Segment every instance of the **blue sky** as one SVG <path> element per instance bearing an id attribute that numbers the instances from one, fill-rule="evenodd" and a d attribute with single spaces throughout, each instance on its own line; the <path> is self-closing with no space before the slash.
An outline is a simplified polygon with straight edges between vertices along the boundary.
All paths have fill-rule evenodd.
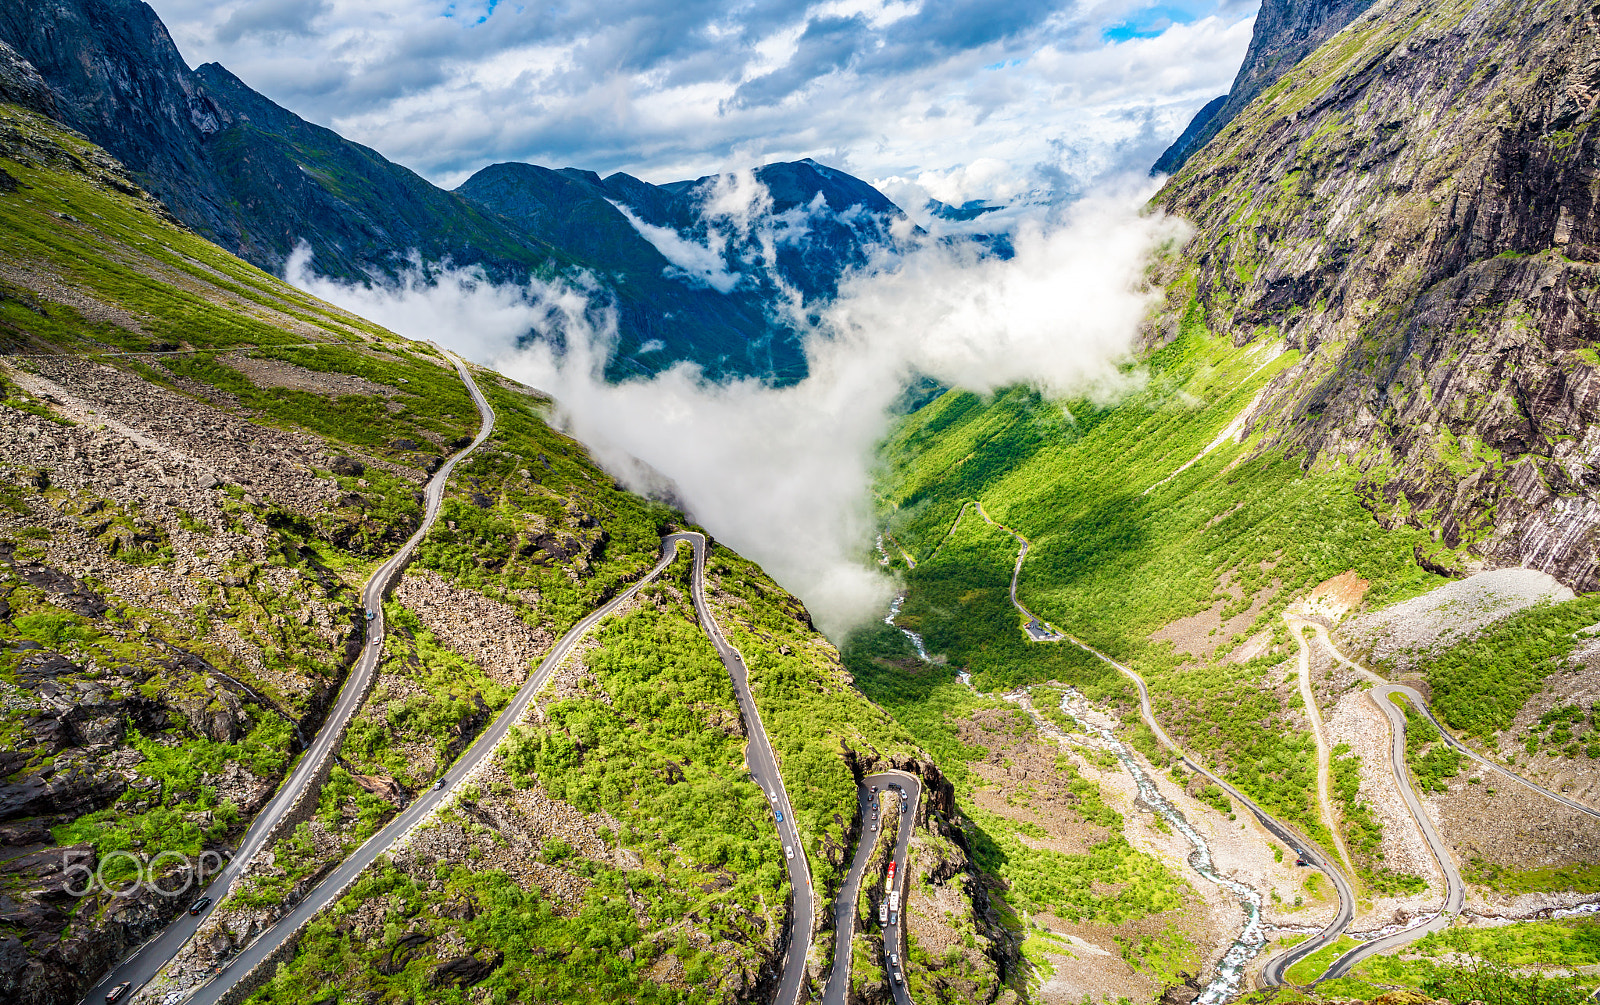
<path id="1" fill-rule="evenodd" d="M 570 0 L 543 3 L 493 0 L 152 0 L 190 64 L 220 61 L 267 96 L 450 187 L 489 163 L 508 160 L 632 173 L 657 183 L 760 162 L 809 156 L 875 182 L 908 209 L 921 200 L 1005 199 L 1044 188 L 1077 190 L 1110 173 L 1145 169 L 1205 101 L 1227 90 L 1248 42 L 1256 4 L 1234 0 L 1148 4 L 1120 0 L 1074 3 L 1049 0 Z"/>

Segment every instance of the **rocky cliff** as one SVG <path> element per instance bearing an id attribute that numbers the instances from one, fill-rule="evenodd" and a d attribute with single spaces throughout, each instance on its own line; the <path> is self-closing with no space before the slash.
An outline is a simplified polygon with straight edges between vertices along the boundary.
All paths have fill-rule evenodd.
<path id="1" fill-rule="evenodd" d="M 1158 197 L 1158 204 L 1197 223 L 1198 232 L 1181 254 L 1173 305 L 1239 345 L 1278 342 L 1303 354 L 1250 407 L 1241 436 L 1258 436 L 1261 451 L 1284 447 L 1307 468 L 1352 468 L 1365 503 L 1383 525 L 1425 527 L 1435 541 L 1416 555 L 1428 567 L 1454 574 L 1484 566 L 1525 565 L 1549 572 L 1578 591 L 1600 588 L 1597 397 L 1600 393 L 1600 224 L 1597 104 L 1600 100 L 1600 37 L 1594 5 L 1573 0 L 1482 0 L 1444 5 L 1389 0 L 1376 5 L 1266 91 L 1187 164 Z"/>
<path id="2" fill-rule="evenodd" d="M 1180 137 L 1165 151 L 1152 168 L 1152 174 L 1173 173 L 1272 84 L 1372 4 L 1373 0 L 1264 0 L 1257 15 L 1250 45 L 1229 93 L 1212 100 L 1199 111 Z"/>

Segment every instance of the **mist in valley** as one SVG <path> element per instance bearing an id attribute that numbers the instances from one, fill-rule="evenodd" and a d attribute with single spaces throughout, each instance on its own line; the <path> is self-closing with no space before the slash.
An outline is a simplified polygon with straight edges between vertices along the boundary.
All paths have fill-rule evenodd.
<path id="1" fill-rule="evenodd" d="M 835 300 L 800 311 L 797 297 L 780 304 L 804 335 L 810 375 L 793 386 L 774 387 L 754 378 L 712 383 L 686 362 L 652 378 L 609 384 L 602 377 L 616 325 L 602 288 L 588 277 L 518 286 L 489 283 L 479 272 L 418 263 L 398 285 L 348 285 L 321 278 L 305 252 L 291 259 L 286 275 L 296 285 L 411 338 L 434 341 L 555 397 L 557 425 L 589 446 L 596 458 L 632 489 L 660 496 L 668 490 L 718 539 L 755 560 L 804 602 L 830 638 L 879 613 L 895 587 L 870 558 L 876 523 L 870 487 L 875 450 L 890 428 L 892 404 L 909 383 L 923 376 L 980 394 L 1024 382 L 1051 396 L 1085 396 L 1109 402 L 1137 385 L 1141 375 L 1128 367 L 1137 330 L 1158 292 L 1144 286 L 1144 268 L 1153 249 L 1184 234 L 1181 221 L 1148 212 L 1149 182 L 1143 179 L 1108 187 L 1067 207 L 1011 214 L 1007 222 L 1013 257 L 985 255 L 974 241 L 928 239 L 878 250 L 866 267 L 845 275 Z M 707 201 L 706 230 L 758 251 L 735 265 L 776 282 L 775 249 L 780 241 L 805 239 L 790 221 L 778 227 L 759 212 L 765 191 L 744 183 L 723 186 Z"/>

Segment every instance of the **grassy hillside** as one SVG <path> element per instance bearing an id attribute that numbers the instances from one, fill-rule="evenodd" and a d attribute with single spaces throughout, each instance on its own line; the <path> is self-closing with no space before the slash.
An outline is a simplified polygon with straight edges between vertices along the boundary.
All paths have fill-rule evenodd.
<path id="1" fill-rule="evenodd" d="M 1114 405 L 1051 401 L 1017 387 L 987 398 L 949 391 L 904 419 L 884 446 L 880 497 L 885 525 L 918 564 L 899 563 L 910 591 L 901 623 L 973 673 L 977 687 L 997 689 L 1054 679 L 1076 683 L 1132 712 L 1127 685 L 1105 665 L 1068 645 L 1042 646 L 1027 641 L 1007 594 L 1018 545 L 1005 531 L 985 523 L 970 502 L 1032 542 L 1018 587 L 1021 600 L 1041 617 L 1139 669 L 1149 682 L 1157 714 L 1172 734 L 1266 806 L 1317 836 L 1324 830 L 1313 814 L 1315 756 L 1282 665 L 1293 653 L 1279 616 L 1291 601 L 1327 579 L 1350 570 L 1370 582 L 1366 604 L 1391 603 L 1442 581 L 1416 564 L 1416 551 L 1435 546 L 1421 530 L 1383 530 L 1364 507 L 1348 471 L 1233 439 L 1233 423 L 1263 386 L 1297 358 L 1271 343 L 1240 347 L 1213 335 L 1191 309 L 1174 340 L 1138 363 L 1141 388 Z M 1251 636 L 1259 643 L 1238 659 L 1228 659 Z"/>
<path id="2" fill-rule="evenodd" d="M 45 119 L 3 105 L 0 109 L 0 535 L 0 842 L 1 894 L 22 906 L 2 930 L 21 949 L 0 962 L 0 998 L 35 1005 L 75 1002 L 89 982 L 163 926 L 182 902 L 157 895 L 64 897 L 54 885 L 62 855 L 121 884 L 156 861 L 156 879 L 180 887 L 184 856 L 232 847 L 316 730 L 364 640 L 359 585 L 418 525 L 425 479 L 478 428 L 478 415 L 457 372 L 434 347 L 404 340 L 283 284 L 179 227 L 103 152 Z M 373 966 L 364 977 L 428 1000 L 455 1000 L 478 985 L 614 1000 L 731 1000 L 760 996 L 784 922 L 786 876 L 762 797 L 743 775 L 741 733 L 728 679 L 692 617 L 681 566 L 584 652 L 579 686 L 545 695 L 545 719 L 508 748 L 499 779 L 464 798 L 417 842 L 432 849 L 384 862 L 315 931 L 274 992 L 302 1001 L 330 959 Z M 452 475 L 440 520 L 390 600 L 385 658 L 309 820 L 270 849 L 184 958 L 191 977 L 228 958 L 448 766 L 497 713 L 557 636 L 651 566 L 673 511 L 625 492 L 575 442 L 547 425 L 548 398 L 483 371 L 477 380 L 497 412 L 496 434 Z M 822 888 L 836 881 L 846 857 L 858 759 L 925 757 L 912 740 L 855 691 L 800 605 L 745 560 L 717 551 L 718 615 L 746 653 Z M 387 922 L 350 942 L 344 912 L 384 919 L 388 910 L 428 910 L 430 946 Z"/>

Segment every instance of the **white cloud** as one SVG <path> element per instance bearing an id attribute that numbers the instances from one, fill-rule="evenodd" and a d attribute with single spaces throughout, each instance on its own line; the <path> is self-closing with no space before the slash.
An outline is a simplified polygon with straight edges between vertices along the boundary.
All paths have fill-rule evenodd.
<path id="1" fill-rule="evenodd" d="M 707 286 L 725 294 L 731 292 L 739 282 L 741 276 L 726 269 L 723 253 L 725 243 L 720 234 L 713 231 L 708 236 L 708 244 L 701 244 L 686 238 L 670 227 L 655 226 L 641 219 L 627 206 L 614 200 L 609 200 L 624 216 L 632 227 L 664 256 L 682 276 L 699 285 Z"/>
<path id="2" fill-rule="evenodd" d="M 628 172 L 658 182 L 713 173 L 737 150 L 758 150 L 766 161 L 813 156 L 863 177 L 912 179 L 958 174 L 987 159 L 1010 165 L 1014 177 L 960 188 L 971 198 L 1005 198 L 1004 192 L 1037 184 L 1035 166 L 1049 163 L 1078 190 L 1104 172 L 1145 168 L 1205 101 L 1227 90 L 1249 38 L 1249 12 L 1226 0 L 1206 0 L 1218 13 L 1171 27 L 1157 37 L 1105 43 L 1100 33 L 1137 9 L 1131 0 L 1061 5 L 1035 0 L 942 0 L 938 4 L 852 0 L 666 5 L 617 0 L 565 6 L 500 4 L 479 24 L 488 8 L 442 7 L 433 0 L 280 0 L 154 0 L 190 60 L 219 60 L 271 98 L 449 186 L 490 162 L 513 160 Z M 763 99 L 743 103 L 735 96 L 758 83 Z M 815 38 L 827 24 L 837 29 L 824 42 Z"/>
<path id="3" fill-rule="evenodd" d="M 875 529 L 869 495 L 872 456 L 889 423 L 888 407 L 908 380 L 922 373 L 978 392 L 1021 381 L 1053 393 L 1114 397 L 1133 381 L 1122 369 L 1153 293 L 1139 292 L 1146 255 L 1155 244 L 1179 235 L 1181 223 L 1141 211 L 1150 188 L 1136 187 L 1080 201 L 1054 226 L 1038 218 L 1018 228 L 1012 260 L 985 260 L 937 242 L 848 279 L 807 344 L 811 374 L 797 385 L 775 389 L 752 379 L 711 386 L 686 364 L 652 379 L 611 386 L 599 378 L 612 318 L 590 308 L 582 290 L 558 284 L 497 288 L 471 274 L 440 272 L 435 288 L 414 279 L 390 290 L 311 282 L 311 291 L 414 337 L 435 339 L 557 397 L 560 421 L 618 475 L 641 489 L 652 477 L 633 457 L 670 477 L 686 506 L 715 536 L 757 561 L 804 600 L 825 630 L 835 633 L 878 610 L 891 587 L 865 558 Z M 516 338 L 527 328 L 563 334 L 570 352 L 559 358 L 543 345 L 515 350 Z M 307 284 L 303 259 L 292 277 Z"/>

